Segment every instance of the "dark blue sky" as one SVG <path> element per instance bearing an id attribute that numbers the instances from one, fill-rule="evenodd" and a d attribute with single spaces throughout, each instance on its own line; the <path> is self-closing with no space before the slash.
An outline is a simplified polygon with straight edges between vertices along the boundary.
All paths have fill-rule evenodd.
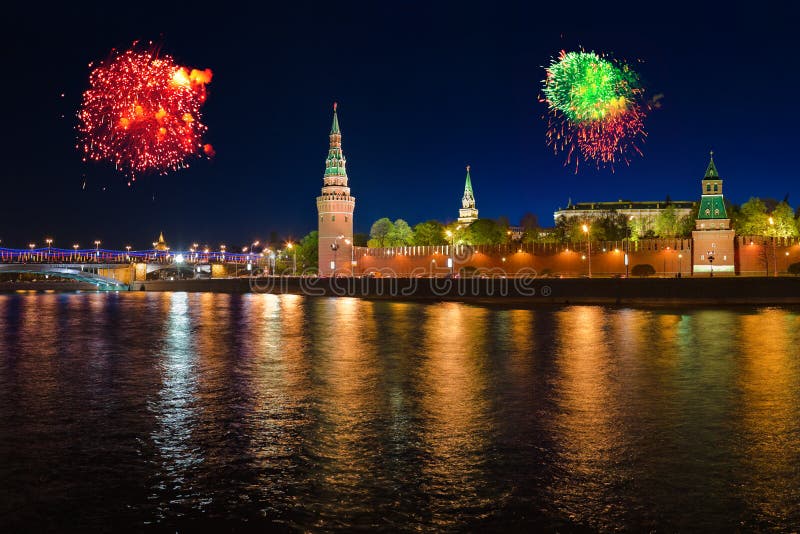
<path id="1" fill-rule="evenodd" d="M 800 110 L 796 104 L 800 70 L 793 39 L 799 14 L 790 3 L 617 3 L 601 2 L 592 7 L 541 8 L 538 2 L 262 3 L 260 7 L 227 7 L 225 2 L 206 10 L 196 3 L 175 9 L 109 2 L 93 8 L 65 3 L 55 10 L 6 11 L 3 35 L 3 152 L 0 233 L 4 245 L 22 245 L 52 235 L 61 246 L 102 239 L 108 247 L 146 246 L 162 229 L 174 246 L 191 243 L 242 243 L 271 233 L 299 237 L 315 227 L 315 198 L 321 188 L 332 102 L 337 100 L 352 191 L 356 198 L 356 231 L 366 231 L 379 216 L 402 217 L 412 224 L 431 218 L 446 220 L 457 217 L 466 164 L 471 164 L 477 205 L 483 217 L 508 216 L 514 223 L 528 210 L 550 225 L 554 209 L 573 201 L 632 199 L 696 199 L 711 148 L 730 200 L 740 203 L 752 195 L 800 200 L 796 159 Z M 88 82 L 88 62 L 105 58 L 112 47 L 127 48 L 134 39 L 158 41 L 179 63 L 215 71 L 203 117 L 218 156 L 176 173 L 143 179 L 133 189 L 108 165 L 83 163 L 75 146 L 75 113 Z M 636 63 L 650 95 L 663 92 L 662 108 L 648 117 L 645 156 L 612 172 L 584 166 L 577 175 L 544 145 L 543 106 L 536 101 L 546 64 L 561 48 L 574 49 L 580 45 Z"/>

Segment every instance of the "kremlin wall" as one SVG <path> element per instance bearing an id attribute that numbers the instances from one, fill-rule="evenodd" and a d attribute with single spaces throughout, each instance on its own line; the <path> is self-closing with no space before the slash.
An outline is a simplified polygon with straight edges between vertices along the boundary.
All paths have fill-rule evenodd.
<path id="1" fill-rule="evenodd" d="M 800 246 L 797 239 L 736 236 L 727 213 L 722 192 L 723 182 L 714 164 L 713 153 L 701 183 L 701 196 L 696 208 L 692 202 L 682 202 L 677 208 L 695 214 L 696 223 L 690 239 L 643 239 L 612 242 L 544 243 L 474 246 L 470 245 L 412 246 L 381 248 L 355 247 L 353 241 L 353 219 L 356 198 L 350 195 L 340 127 L 334 103 L 333 123 L 329 135 L 330 144 L 321 194 L 317 199 L 319 238 L 319 273 L 324 276 L 423 277 L 466 276 L 509 277 L 524 276 L 557 277 L 626 276 L 638 265 L 650 265 L 656 277 L 729 276 L 740 275 L 761 276 L 787 272 L 789 265 L 800 261 Z M 467 224 L 479 219 L 468 166 L 466 181 L 458 223 Z M 583 203 L 564 211 L 564 216 L 581 216 L 589 223 L 595 205 Z M 642 212 L 651 215 L 663 206 L 641 206 L 623 202 L 632 220 Z"/>
<path id="2" fill-rule="evenodd" d="M 590 276 L 586 242 L 574 244 L 574 248 L 558 244 L 537 244 L 513 246 L 476 246 L 458 245 L 453 248 L 454 272 L 462 275 L 513 276 L 521 275 L 547 277 L 573 277 Z M 398 276 L 446 276 L 450 271 L 448 260 L 450 253 L 449 246 L 377 248 L 356 247 L 354 251 L 355 263 L 353 275 Z M 733 275 L 759 276 L 773 275 L 776 261 L 779 273 L 786 273 L 789 264 L 800 261 L 800 242 L 797 238 L 776 239 L 774 245 L 769 238 L 757 237 L 752 238 L 737 236 L 733 244 L 733 272 L 716 271 L 714 276 Z M 628 255 L 628 269 L 640 264 L 649 264 L 656 270 L 655 276 L 675 277 L 680 272 L 682 277 L 693 276 L 692 253 L 692 239 L 646 239 L 631 243 Z M 592 242 L 591 276 L 622 276 L 626 275 L 625 256 L 626 242 Z M 707 277 L 710 273 L 696 274 Z"/>

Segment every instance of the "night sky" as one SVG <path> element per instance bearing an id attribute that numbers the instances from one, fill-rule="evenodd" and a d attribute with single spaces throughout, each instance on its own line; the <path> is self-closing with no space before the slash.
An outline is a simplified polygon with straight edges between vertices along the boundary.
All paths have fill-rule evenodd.
<path id="1" fill-rule="evenodd" d="M 791 2 L 705 5 L 662 2 L 628 4 L 597 2 L 593 8 L 569 7 L 543 10 L 541 3 L 395 2 L 265 2 L 249 9 L 223 2 L 208 10 L 198 2 L 170 11 L 143 3 L 63 4 L 54 10 L 41 3 L 19 2 L 34 7 L 5 10 L 2 37 L 3 156 L 0 219 L 0 246 L 25 246 L 51 235 L 63 248 L 100 239 L 107 248 L 148 247 L 162 229 L 173 248 L 196 242 L 239 244 L 277 232 L 281 237 L 300 237 L 316 227 L 315 199 L 321 188 L 333 102 L 337 101 L 355 208 L 356 231 L 366 232 L 377 217 L 403 218 L 412 224 L 432 218 L 446 221 L 456 218 L 464 183 L 464 166 L 470 164 L 480 216 L 507 216 L 514 224 L 529 210 L 551 225 L 553 210 L 572 200 L 696 200 L 710 148 L 725 183 L 725 195 L 737 204 L 752 196 L 783 198 L 788 193 L 793 206 L 800 203 L 796 155 L 800 109 L 796 104 L 800 73 L 795 47 L 797 13 Z M 203 117 L 217 154 L 212 161 L 198 160 L 189 169 L 141 180 L 131 189 L 111 165 L 83 163 L 75 144 L 75 114 L 88 83 L 88 63 L 106 58 L 112 48 L 126 49 L 136 39 L 156 41 L 181 64 L 215 71 Z M 580 46 L 600 52 L 611 52 L 637 66 L 650 96 L 663 92 L 662 108 L 649 115 L 644 156 L 612 172 L 584 166 L 577 175 L 544 145 L 544 106 L 536 101 L 549 57 Z"/>

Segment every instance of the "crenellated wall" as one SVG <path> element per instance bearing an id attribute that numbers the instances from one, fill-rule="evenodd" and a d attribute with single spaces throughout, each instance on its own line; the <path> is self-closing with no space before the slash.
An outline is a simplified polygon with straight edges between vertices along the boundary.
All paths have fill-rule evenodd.
<path id="1" fill-rule="evenodd" d="M 458 245 L 454 247 L 444 246 L 417 246 L 386 248 L 371 248 L 357 247 L 354 251 L 357 275 L 372 272 L 382 272 L 401 276 L 414 275 L 427 276 L 449 274 L 448 260 L 452 253 L 455 271 L 479 269 L 512 276 L 533 270 L 542 275 L 578 277 L 589 275 L 589 259 L 587 242 L 568 245 L 552 244 L 540 244 L 488 246 L 476 246 Z M 651 264 L 659 276 L 674 276 L 680 271 L 684 277 L 691 274 L 691 239 L 652 239 L 629 243 L 623 241 L 603 242 L 592 242 L 591 247 L 591 271 L 593 276 L 625 275 L 625 250 L 629 246 L 629 268 L 639 264 Z"/>
<path id="2" fill-rule="evenodd" d="M 480 269 L 510 276 L 532 270 L 541 275 L 577 277 L 589 275 L 588 247 L 586 242 L 568 245 L 544 244 L 485 246 L 456 245 L 452 251 L 456 273 L 465 267 Z M 452 249 L 448 246 L 407 246 L 409 247 L 375 248 L 355 247 L 356 276 L 374 271 L 401 276 L 416 275 L 421 276 L 444 275 L 450 272 L 448 264 Z M 776 238 L 773 245 L 772 238 L 739 236 L 734 241 L 735 271 L 737 275 L 759 276 L 767 274 L 767 261 L 770 275 L 774 274 L 774 267 L 777 259 L 778 273 L 786 273 L 789 265 L 800 261 L 800 239 Z M 649 239 L 630 243 L 629 268 L 639 264 L 651 264 L 656 271 L 656 276 L 674 276 L 680 271 L 682 276 L 692 276 L 692 239 Z M 628 243 L 621 241 L 608 242 L 592 242 L 591 247 L 591 270 L 593 276 L 625 275 L 624 253 Z"/>

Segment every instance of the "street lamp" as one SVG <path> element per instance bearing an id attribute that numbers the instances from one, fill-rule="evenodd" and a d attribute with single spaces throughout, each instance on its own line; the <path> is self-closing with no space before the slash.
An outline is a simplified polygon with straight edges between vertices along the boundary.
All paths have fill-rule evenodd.
<path id="1" fill-rule="evenodd" d="M 450 252 L 448 260 L 448 266 L 450 269 L 450 273 L 452 277 L 454 270 L 454 233 L 450 230 L 446 230 L 446 234 L 450 241 L 450 247 L 449 252 Z"/>
<path id="2" fill-rule="evenodd" d="M 773 262 L 774 276 L 778 277 L 777 276 L 778 272 L 777 271 L 776 245 L 775 242 L 775 224 L 774 220 L 771 215 L 768 220 L 770 227 L 770 232 L 772 244 L 773 258 Z"/>
<path id="3" fill-rule="evenodd" d="M 679 278 L 682 277 L 682 254 L 680 253 L 678 254 L 679 266 L 678 273 L 677 277 Z"/>
<path id="4" fill-rule="evenodd" d="M 51 257 L 51 248 L 53 241 L 53 239 L 52 238 L 51 238 L 44 239 L 48 246 L 48 259 L 52 258 Z"/>
<path id="5" fill-rule="evenodd" d="M 296 259 L 296 250 L 293 243 L 288 241 L 287 245 L 287 249 L 292 251 L 293 255 L 293 276 L 296 276 L 296 268 L 297 264 Z"/>
<path id="6" fill-rule="evenodd" d="M 588 257 L 588 275 L 590 279 L 592 275 L 591 268 L 591 249 L 590 230 L 588 224 L 583 224 L 582 227 L 583 232 L 586 234 L 588 251 L 587 253 Z"/>
<path id="7" fill-rule="evenodd" d="M 710 266 L 710 277 L 713 277 L 713 262 L 715 258 L 714 257 L 714 251 L 712 250 L 707 252 L 707 256 Z"/>

